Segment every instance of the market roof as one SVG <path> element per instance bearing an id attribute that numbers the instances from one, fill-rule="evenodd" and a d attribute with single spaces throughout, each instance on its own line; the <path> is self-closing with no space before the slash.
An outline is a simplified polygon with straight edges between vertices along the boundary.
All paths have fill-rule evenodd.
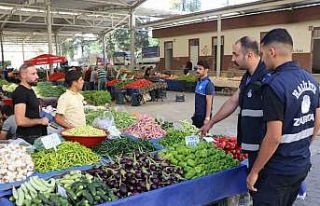
<path id="1" fill-rule="evenodd" d="M 307 7 L 320 5 L 320 0 L 261 0 L 249 3 L 223 7 L 221 8 L 203 11 L 191 13 L 183 15 L 171 17 L 159 20 L 149 22 L 145 23 L 139 25 L 140 28 L 146 27 L 150 27 L 154 29 L 157 29 L 173 27 L 181 25 L 191 24 L 200 22 L 204 22 L 216 20 L 220 15 L 221 19 L 233 18 L 237 17 L 270 12 L 286 10 L 294 10 L 294 9 Z"/>
<path id="2" fill-rule="evenodd" d="M 148 9 L 139 7 L 147 0 L 51 0 L 49 4 L 47 0 L 1 0 L 0 7 L 0 31 L 3 30 L 4 41 L 21 41 L 46 42 L 47 38 L 47 6 L 50 5 L 52 18 L 52 29 L 53 33 L 57 33 L 60 39 L 68 38 L 78 33 L 83 33 L 104 34 L 122 25 L 128 24 L 131 10 L 135 12 L 137 24 L 140 21 L 147 21 L 151 18 L 162 18 L 178 14 L 175 12 L 158 10 L 156 9 Z"/>

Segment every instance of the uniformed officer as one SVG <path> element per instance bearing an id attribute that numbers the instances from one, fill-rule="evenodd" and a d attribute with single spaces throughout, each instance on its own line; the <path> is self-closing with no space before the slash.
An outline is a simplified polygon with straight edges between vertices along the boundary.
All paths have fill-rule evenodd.
<path id="1" fill-rule="evenodd" d="M 213 97 L 215 90 L 214 86 L 212 82 L 208 76 L 209 65 L 207 61 L 203 60 L 204 61 L 200 60 L 197 64 L 197 73 L 199 77 L 199 79 L 196 86 L 195 93 L 195 112 L 192 118 L 193 123 L 196 127 L 201 128 L 202 126 L 210 121 L 212 111 Z"/>
<path id="2" fill-rule="evenodd" d="M 238 144 L 242 146 L 242 151 L 249 154 L 248 158 L 249 160 L 249 169 L 252 165 L 257 155 L 257 151 L 259 150 L 259 146 L 265 134 L 265 126 L 263 119 L 261 92 L 262 79 L 266 76 L 266 72 L 265 65 L 260 60 L 258 42 L 248 36 L 244 36 L 233 44 L 232 60 L 235 65 L 236 66 L 241 69 L 246 69 L 247 71 L 243 76 L 238 90 L 225 102 L 209 123 L 200 129 L 202 135 L 205 135 L 213 125 L 226 118 L 234 112 L 239 105 L 240 107 L 240 112 L 238 118 L 238 129 L 237 136 Z"/>
<path id="3" fill-rule="evenodd" d="M 262 58 L 267 68 L 273 71 L 271 77 L 265 81 L 265 85 L 263 89 L 263 107 L 264 119 L 267 123 L 267 130 L 262 142 L 257 158 L 250 173 L 247 178 L 247 186 L 253 193 L 253 200 L 254 206 L 288 206 L 293 204 L 296 198 L 301 183 L 306 177 L 310 168 L 310 152 L 309 148 L 311 141 L 317 133 L 319 128 L 319 89 L 315 80 L 309 73 L 292 61 L 293 42 L 289 33 L 284 29 L 274 29 L 266 34 L 261 43 L 261 48 Z"/>

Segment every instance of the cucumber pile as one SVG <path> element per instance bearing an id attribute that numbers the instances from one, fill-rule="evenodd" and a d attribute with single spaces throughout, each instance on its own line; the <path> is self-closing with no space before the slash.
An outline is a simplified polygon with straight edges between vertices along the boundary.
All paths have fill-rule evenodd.
<path id="1" fill-rule="evenodd" d="M 17 206 L 35 206 L 39 205 L 40 206 L 51 205 L 52 201 L 56 206 L 65 206 L 69 205 L 67 199 L 55 193 L 54 193 L 56 185 L 56 183 L 55 179 L 51 178 L 50 180 L 46 181 L 42 179 L 41 179 L 37 176 L 32 176 L 28 181 L 23 184 L 17 190 L 14 186 L 12 191 L 13 193 L 11 200 L 14 201 Z"/>

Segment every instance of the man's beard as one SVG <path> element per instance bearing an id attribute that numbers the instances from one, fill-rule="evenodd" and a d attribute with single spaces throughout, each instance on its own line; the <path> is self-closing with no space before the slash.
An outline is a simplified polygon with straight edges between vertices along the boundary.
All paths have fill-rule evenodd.
<path id="1" fill-rule="evenodd" d="M 239 67 L 239 65 L 236 61 L 233 62 L 234 64 L 235 65 L 238 67 Z"/>
<path id="2" fill-rule="evenodd" d="M 28 82 L 30 81 L 26 82 L 31 86 L 37 86 L 38 81 L 37 83 L 37 81 L 33 82 Z"/>

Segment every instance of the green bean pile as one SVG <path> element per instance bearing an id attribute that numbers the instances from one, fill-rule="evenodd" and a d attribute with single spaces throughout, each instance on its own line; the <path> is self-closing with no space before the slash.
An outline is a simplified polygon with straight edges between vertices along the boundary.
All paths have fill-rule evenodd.
<path id="1" fill-rule="evenodd" d="M 101 158 L 90 149 L 83 146 L 76 142 L 71 142 L 65 141 L 58 146 L 55 152 L 54 149 L 44 150 L 32 154 L 32 158 L 36 169 L 41 173 L 50 171 L 55 170 L 60 170 L 75 166 L 91 165 L 97 163 Z"/>
<path id="2" fill-rule="evenodd" d="M 117 139 L 112 140 L 108 140 L 103 142 L 98 146 L 93 149 L 96 153 L 102 156 L 110 157 L 119 156 L 117 155 L 127 154 L 131 153 L 135 151 L 146 152 L 150 152 L 155 151 L 155 149 L 151 143 L 149 141 L 141 139 L 134 140 L 130 138 L 126 137 L 122 137 Z"/>

